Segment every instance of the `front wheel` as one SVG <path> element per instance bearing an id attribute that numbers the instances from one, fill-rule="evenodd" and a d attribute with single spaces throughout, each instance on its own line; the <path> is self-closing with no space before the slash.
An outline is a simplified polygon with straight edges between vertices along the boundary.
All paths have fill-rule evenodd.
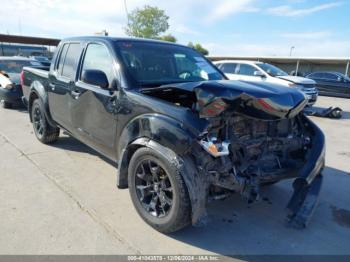
<path id="1" fill-rule="evenodd" d="M 51 126 L 48 122 L 46 118 L 46 116 L 44 112 L 44 106 L 41 100 L 40 99 L 36 99 L 33 103 L 31 113 L 31 117 L 33 124 L 34 132 L 38 140 L 45 144 L 49 144 L 54 142 L 58 140 L 60 130 L 59 128 Z"/>
<path id="2" fill-rule="evenodd" d="M 144 221 L 157 230 L 163 233 L 168 233 L 177 231 L 188 225 L 191 219 L 191 208 L 190 201 L 186 185 L 178 168 L 165 157 L 156 151 L 150 148 L 140 148 L 133 155 L 129 164 L 128 177 L 128 181 L 129 189 L 132 201 L 137 211 Z"/>

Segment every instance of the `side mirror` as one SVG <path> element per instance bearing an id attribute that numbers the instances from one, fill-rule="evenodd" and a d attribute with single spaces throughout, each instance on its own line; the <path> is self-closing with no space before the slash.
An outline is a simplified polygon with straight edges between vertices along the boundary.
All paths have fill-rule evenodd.
<path id="1" fill-rule="evenodd" d="M 339 76 L 337 79 L 337 82 L 344 82 L 344 81 L 343 77 Z"/>
<path id="2" fill-rule="evenodd" d="M 254 76 L 263 77 L 261 78 L 266 77 L 264 73 L 258 70 L 254 72 Z"/>
<path id="3" fill-rule="evenodd" d="M 84 70 L 82 74 L 82 81 L 88 84 L 98 86 L 103 89 L 108 89 L 109 85 L 109 83 L 106 75 L 103 71 L 99 70 L 89 69 L 88 70 Z"/>

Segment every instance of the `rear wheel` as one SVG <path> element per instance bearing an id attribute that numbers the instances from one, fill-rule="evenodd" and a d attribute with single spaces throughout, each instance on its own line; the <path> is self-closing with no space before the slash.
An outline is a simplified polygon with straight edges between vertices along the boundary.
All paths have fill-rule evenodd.
<path id="1" fill-rule="evenodd" d="M 44 106 L 41 100 L 40 99 L 36 99 L 33 103 L 31 113 L 32 120 L 33 124 L 34 132 L 38 140 L 45 144 L 53 143 L 54 142 L 58 140 L 60 130 L 59 128 L 51 126 L 48 122 L 45 115 L 44 110 Z"/>
<path id="2" fill-rule="evenodd" d="M 131 198 L 137 211 L 144 221 L 160 232 L 167 233 L 178 231 L 190 223 L 191 217 L 191 210 L 190 201 L 186 186 L 180 173 L 176 166 L 168 161 L 165 157 L 153 149 L 147 148 L 140 148 L 135 152 L 130 161 L 128 173 L 128 181 Z"/>

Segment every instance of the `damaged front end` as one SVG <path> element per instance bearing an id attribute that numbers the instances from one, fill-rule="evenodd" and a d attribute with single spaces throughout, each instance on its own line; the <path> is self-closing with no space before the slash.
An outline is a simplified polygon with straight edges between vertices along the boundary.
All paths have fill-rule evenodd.
<path id="1" fill-rule="evenodd" d="M 206 177 L 206 187 L 210 197 L 217 199 L 225 198 L 232 192 L 240 192 L 249 203 L 259 200 L 261 186 L 275 183 L 283 179 L 296 178 L 293 184 L 294 192 L 287 207 L 289 211 L 288 218 L 290 226 L 305 227 L 316 205 L 322 181 L 321 172 L 324 166 L 325 150 L 325 140 L 322 131 L 301 112 L 308 101 L 304 95 L 295 89 L 274 85 L 245 83 L 236 81 L 210 81 L 206 82 L 181 84 L 174 86 L 166 86 L 164 90 L 174 89 L 183 91 L 183 98 L 190 92 L 195 94 L 195 102 L 189 107 L 201 117 L 207 120 L 207 127 L 198 137 L 198 146 L 193 146 L 191 154 L 194 158 L 200 174 Z M 194 217 L 199 220 L 204 210 L 194 208 Z"/>

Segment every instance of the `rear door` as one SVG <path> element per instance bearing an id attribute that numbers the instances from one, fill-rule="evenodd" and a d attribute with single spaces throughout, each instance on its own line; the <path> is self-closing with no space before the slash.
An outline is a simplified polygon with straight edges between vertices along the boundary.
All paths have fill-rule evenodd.
<path id="1" fill-rule="evenodd" d="M 102 43 L 87 43 L 78 78 L 70 95 L 71 105 L 71 117 L 75 136 L 98 151 L 106 155 L 112 159 L 115 159 L 115 152 L 114 148 L 117 128 L 117 120 L 118 92 L 111 90 L 114 81 L 119 81 L 116 73 L 114 61 L 111 51 L 107 46 Z M 101 87 L 85 83 L 81 78 L 82 72 L 89 69 L 101 70 L 106 74 L 109 84 L 109 89 L 102 89 Z"/>
<path id="2" fill-rule="evenodd" d="M 323 73 L 323 78 L 321 82 L 321 84 L 324 90 L 328 93 L 339 95 L 343 94 L 347 94 L 347 89 L 344 82 L 340 81 L 338 81 L 338 75 L 331 73 Z"/>
<path id="3" fill-rule="evenodd" d="M 61 48 L 60 52 L 58 55 L 57 63 L 54 65 L 53 69 L 49 75 L 49 79 L 48 96 L 50 112 L 53 119 L 62 126 L 70 132 L 72 128 L 72 123 L 70 115 L 71 94 L 71 90 L 75 82 L 77 69 L 82 50 L 82 47 L 80 43 L 65 43 Z"/>
<path id="4" fill-rule="evenodd" d="M 218 68 L 223 72 L 224 72 L 227 77 L 231 80 L 239 80 L 239 76 L 236 74 L 237 64 L 238 63 L 222 63 L 224 64 L 220 64 Z"/>

